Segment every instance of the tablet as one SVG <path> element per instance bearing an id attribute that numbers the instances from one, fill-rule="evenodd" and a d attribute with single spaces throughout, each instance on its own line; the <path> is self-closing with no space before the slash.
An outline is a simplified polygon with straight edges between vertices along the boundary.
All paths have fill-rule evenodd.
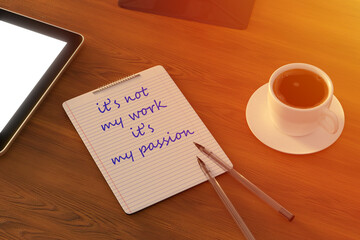
<path id="1" fill-rule="evenodd" d="M 0 108 L 0 156 L 6 151 L 16 136 L 57 79 L 83 43 L 84 38 L 79 34 L 0 8 Z"/>

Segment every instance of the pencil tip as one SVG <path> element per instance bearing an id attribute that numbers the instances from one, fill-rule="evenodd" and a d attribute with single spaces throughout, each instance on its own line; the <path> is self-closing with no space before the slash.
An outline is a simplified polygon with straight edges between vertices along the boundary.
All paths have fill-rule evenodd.
<path id="1" fill-rule="evenodd" d="M 205 148 L 203 146 L 195 142 L 193 142 L 197 148 L 201 150 L 203 148 Z"/>
<path id="2" fill-rule="evenodd" d="M 197 160 L 199 164 L 203 165 L 204 163 L 197 155 Z"/>

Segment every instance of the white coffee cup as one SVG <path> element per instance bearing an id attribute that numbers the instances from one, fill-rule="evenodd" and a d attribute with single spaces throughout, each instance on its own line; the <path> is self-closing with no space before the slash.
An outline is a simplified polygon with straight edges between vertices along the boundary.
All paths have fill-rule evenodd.
<path id="1" fill-rule="evenodd" d="M 291 63 L 278 68 L 271 76 L 269 81 L 268 96 L 267 95 L 269 113 L 274 124 L 281 132 L 291 136 L 303 136 L 312 133 L 321 125 L 330 135 L 336 133 L 339 127 L 338 119 L 335 113 L 329 109 L 332 99 L 334 91 L 332 81 L 326 73 L 320 69 L 312 65 L 303 63 Z M 280 74 L 291 69 L 304 69 L 314 73 L 321 77 L 325 82 L 328 88 L 328 94 L 325 100 L 315 107 L 307 108 L 297 108 L 286 104 L 279 100 L 276 96 L 273 89 L 274 82 Z"/>

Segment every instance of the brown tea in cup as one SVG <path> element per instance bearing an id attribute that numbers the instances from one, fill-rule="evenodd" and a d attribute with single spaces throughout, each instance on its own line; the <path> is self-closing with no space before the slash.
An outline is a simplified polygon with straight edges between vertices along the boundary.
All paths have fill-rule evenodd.
<path id="1" fill-rule="evenodd" d="M 329 91 L 325 80 L 315 73 L 311 71 L 303 69 L 292 69 L 284 72 L 279 75 L 275 80 L 273 84 L 273 90 L 275 95 L 280 101 L 289 106 L 296 108 L 301 108 L 303 109 L 316 107 L 326 100 Z"/>

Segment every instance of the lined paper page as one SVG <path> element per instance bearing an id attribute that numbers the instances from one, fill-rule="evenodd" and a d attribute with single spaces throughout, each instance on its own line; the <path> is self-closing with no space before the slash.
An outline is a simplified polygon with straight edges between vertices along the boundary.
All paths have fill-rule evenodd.
<path id="1" fill-rule="evenodd" d="M 207 180 L 197 163 L 196 156 L 200 156 L 210 169 L 214 176 L 221 174 L 223 170 L 201 153 L 192 142 L 197 142 L 209 149 L 232 166 L 231 162 L 168 74 L 162 66 L 157 66 L 141 72 L 137 76 L 129 80 L 114 85 L 101 91 L 90 92 L 67 101 L 63 103 L 64 109 L 120 204 L 126 213 L 130 214 L 149 206 Z"/>

